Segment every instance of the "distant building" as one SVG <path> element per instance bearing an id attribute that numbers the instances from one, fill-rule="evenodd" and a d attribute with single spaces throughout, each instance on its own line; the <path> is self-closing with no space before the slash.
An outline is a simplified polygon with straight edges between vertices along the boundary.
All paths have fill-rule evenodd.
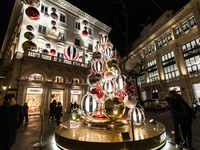
<path id="1" fill-rule="evenodd" d="M 13 10 L 5 37 L 0 54 L 1 63 L 0 70 L 0 78 L 1 94 L 2 98 L 7 93 L 15 93 L 17 97 L 17 102 L 22 105 L 27 102 L 29 106 L 29 114 L 37 114 L 45 112 L 48 112 L 49 106 L 52 100 L 55 99 L 61 102 L 65 112 L 69 111 L 71 102 L 79 103 L 80 98 L 88 92 L 88 88 L 86 80 L 89 73 L 88 68 L 94 50 L 97 42 L 101 37 L 108 36 L 111 28 L 83 11 L 64 0 L 36 0 L 32 1 L 24 0 L 15 0 Z"/>
<path id="2" fill-rule="evenodd" d="M 200 0 L 192 0 L 175 14 L 171 11 L 167 11 L 155 22 L 146 26 L 140 34 L 140 36 L 137 40 L 133 42 L 131 47 L 131 51 L 129 55 L 129 59 L 137 60 L 141 60 L 143 64 L 144 71 L 139 75 L 138 80 L 138 85 L 140 86 L 140 90 L 141 96 L 143 100 L 148 99 L 153 99 L 157 98 L 161 99 L 165 99 L 165 94 L 171 90 L 175 90 L 179 92 L 187 102 L 191 105 L 194 97 L 196 99 L 200 98 L 200 31 Z M 126 58 L 123 58 L 123 63 Z"/>

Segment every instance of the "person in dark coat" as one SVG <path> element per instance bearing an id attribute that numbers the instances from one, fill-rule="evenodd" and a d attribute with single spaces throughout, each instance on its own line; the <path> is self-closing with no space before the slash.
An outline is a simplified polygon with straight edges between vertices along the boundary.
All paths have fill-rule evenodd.
<path id="1" fill-rule="evenodd" d="M 60 123 L 60 118 L 62 115 L 62 107 L 61 102 L 58 102 L 58 104 L 56 108 L 55 114 L 57 121 L 57 125 L 61 124 Z"/>
<path id="2" fill-rule="evenodd" d="M 74 107 L 72 101 L 70 104 L 70 112 L 72 112 L 73 108 Z"/>
<path id="3" fill-rule="evenodd" d="M 25 103 L 23 107 L 25 120 L 26 124 L 28 121 L 28 108 L 29 110 L 27 103 Z"/>
<path id="4" fill-rule="evenodd" d="M 21 125 L 24 119 L 24 115 L 22 106 L 18 105 L 16 102 L 14 94 L 8 94 L 4 97 L 4 101 L 3 106 L 0 107 L 0 150 L 10 150 L 12 146 L 15 142 L 16 140 L 17 130 Z"/>
<path id="5" fill-rule="evenodd" d="M 54 101 L 50 104 L 50 112 L 49 119 L 52 118 L 52 121 L 54 119 L 56 107 L 57 103 L 56 100 L 52 100 Z"/>
<path id="6" fill-rule="evenodd" d="M 166 95 L 166 99 L 164 99 L 168 102 L 171 115 L 173 120 L 174 126 L 175 139 L 176 147 L 177 149 L 182 148 L 183 148 L 183 150 L 193 149 L 192 146 L 192 134 L 191 129 L 193 118 L 196 119 L 195 114 L 191 108 L 189 106 L 183 99 L 181 95 L 177 94 L 177 92 L 175 91 L 170 91 L 170 93 Z"/>

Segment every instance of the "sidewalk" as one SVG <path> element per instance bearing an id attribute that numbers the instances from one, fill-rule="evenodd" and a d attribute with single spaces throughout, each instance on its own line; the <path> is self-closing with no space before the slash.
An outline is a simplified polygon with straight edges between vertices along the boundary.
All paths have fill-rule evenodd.
<path id="1" fill-rule="evenodd" d="M 20 128 L 19 127 L 16 142 L 12 148 L 10 149 L 13 150 L 39 150 L 39 148 L 33 148 L 34 144 L 39 142 L 40 141 L 41 123 L 41 119 L 38 115 L 37 117 L 30 117 L 29 119 L 29 123 L 27 124 L 24 122 Z M 42 137 L 43 141 L 47 142 L 47 146 L 43 148 L 40 149 L 44 150 L 60 150 L 57 146 L 54 139 L 55 132 L 54 132 L 57 125 L 56 121 L 49 122 L 48 120 L 48 116 L 44 116 L 43 129 L 43 133 Z M 196 150 L 200 150 L 200 114 L 198 114 L 196 119 L 193 124 L 193 130 L 192 128 L 193 134 L 193 146 Z M 174 129 L 170 127 L 171 128 L 167 128 L 167 138 L 168 140 L 165 145 L 161 150 L 176 150 L 174 140 L 174 135 L 170 132 Z M 71 119 L 70 114 L 71 113 L 66 113 L 68 114 L 63 114 L 63 117 L 61 118 L 61 122 L 67 121 L 67 120 Z"/>

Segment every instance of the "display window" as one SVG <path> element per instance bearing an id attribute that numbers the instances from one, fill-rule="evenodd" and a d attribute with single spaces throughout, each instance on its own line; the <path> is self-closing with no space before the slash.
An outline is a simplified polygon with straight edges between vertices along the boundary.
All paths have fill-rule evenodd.
<path id="1" fill-rule="evenodd" d="M 71 90 L 71 103 L 74 104 L 76 102 L 78 105 L 81 98 L 81 90 Z"/>
<path id="2" fill-rule="evenodd" d="M 193 84 L 194 91 L 195 95 L 195 99 L 198 100 L 200 99 L 200 83 L 196 83 L 198 84 Z"/>
<path id="3" fill-rule="evenodd" d="M 43 81 L 43 76 L 40 74 L 31 74 L 28 79 L 31 80 Z"/>
<path id="4" fill-rule="evenodd" d="M 28 113 L 31 114 L 40 114 L 40 108 L 42 100 L 43 89 L 41 88 L 27 88 L 26 99 L 26 103 L 27 103 L 29 108 Z"/>
<path id="5" fill-rule="evenodd" d="M 64 90 L 54 89 L 52 89 L 51 102 L 54 100 L 56 100 L 56 102 L 61 102 L 62 106 L 63 104 L 63 96 Z"/>

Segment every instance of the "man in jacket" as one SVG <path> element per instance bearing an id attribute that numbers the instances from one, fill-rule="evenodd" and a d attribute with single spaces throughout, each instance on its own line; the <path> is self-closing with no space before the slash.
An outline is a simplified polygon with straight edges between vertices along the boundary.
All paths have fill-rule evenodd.
<path id="1" fill-rule="evenodd" d="M 170 93 L 166 95 L 166 101 L 168 102 L 170 110 L 174 125 L 175 140 L 176 146 L 177 149 L 182 148 L 184 149 L 182 150 L 189 150 L 193 149 L 192 146 L 192 133 L 191 131 L 192 121 L 194 117 L 196 120 L 195 114 L 191 108 L 189 106 L 183 99 L 176 91 L 170 91 Z M 188 137 L 188 142 L 187 140 Z"/>
<path id="2" fill-rule="evenodd" d="M 3 106 L 0 107 L 0 144 L 0 149 L 3 150 L 10 150 L 10 149 L 15 142 L 17 133 L 17 129 L 19 128 L 23 121 L 24 117 L 23 110 L 22 106 L 18 105 L 16 102 L 14 94 L 8 94 L 4 97 L 4 101 Z"/>

